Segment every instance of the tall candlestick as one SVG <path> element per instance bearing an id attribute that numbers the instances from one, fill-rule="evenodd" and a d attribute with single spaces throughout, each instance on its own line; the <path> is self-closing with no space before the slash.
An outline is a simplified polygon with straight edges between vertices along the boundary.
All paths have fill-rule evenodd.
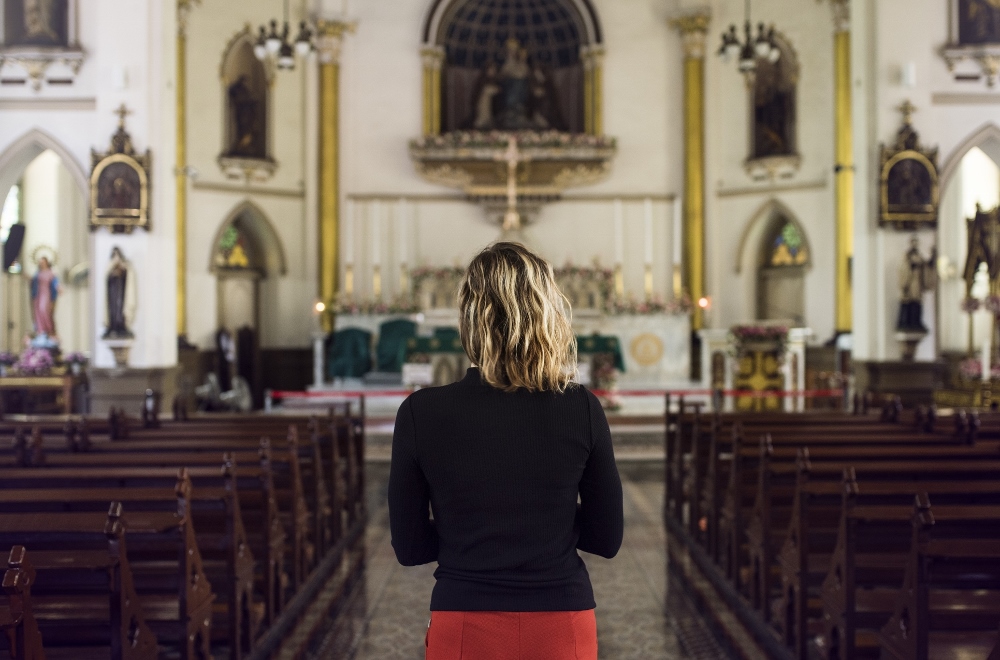
<path id="1" fill-rule="evenodd" d="M 672 250 L 673 256 L 672 264 L 676 267 L 680 267 L 682 263 L 682 205 L 680 197 L 676 196 L 673 202 Z"/>
<path id="2" fill-rule="evenodd" d="M 982 346 L 981 363 L 982 381 L 987 383 L 991 378 L 991 364 L 992 342 L 992 332 L 989 332 Z"/>
<path id="3" fill-rule="evenodd" d="M 381 266 L 381 217 L 382 211 L 380 202 L 375 200 L 372 207 L 371 228 L 371 244 L 372 266 Z"/>
<path id="4" fill-rule="evenodd" d="M 624 260 L 624 230 L 623 207 L 621 199 L 614 199 L 614 244 L 615 264 L 618 265 L 622 264 Z"/>
<path id="5" fill-rule="evenodd" d="M 343 244 L 344 260 L 345 264 L 350 265 L 354 263 L 354 233 L 355 211 L 355 205 L 353 200 L 348 199 L 346 205 L 344 219 Z"/>
<path id="6" fill-rule="evenodd" d="M 645 258 L 644 262 L 647 266 L 651 266 L 653 262 L 653 204 L 651 198 L 646 198 L 644 204 L 644 216 Z"/>
<path id="7" fill-rule="evenodd" d="M 408 227 L 410 211 L 409 206 L 405 198 L 400 198 L 397 210 L 397 240 L 398 258 L 400 263 L 407 263 L 408 259 L 407 248 Z"/>

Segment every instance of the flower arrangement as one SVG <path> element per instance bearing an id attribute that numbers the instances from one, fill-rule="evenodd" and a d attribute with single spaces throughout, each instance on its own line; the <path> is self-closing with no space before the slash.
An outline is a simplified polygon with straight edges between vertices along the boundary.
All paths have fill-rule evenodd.
<path id="1" fill-rule="evenodd" d="M 784 326 L 774 325 L 738 325 L 731 328 L 729 334 L 729 343 L 734 357 L 741 357 L 747 353 L 747 344 L 758 343 L 770 343 L 774 345 L 779 363 L 783 361 L 786 351 L 788 328 Z"/>
<path id="2" fill-rule="evenodd" d="M 678 315 L 688 313 L 691 309 L 690 299 L 686 296 L 677 299 L 665 300 L 657 295 L 647 299 L 638 300 L 632 297 L 626 298 L 616 298 L 609 300 L 606 311 L 612 315 L 652 315 L 657 314 Z"/>
<path id="3" fill-rule="evenodd" d="M 20 357 L 16 364 L 16 368 L 21 374 L 39 376 L 48 374 L 55 367 L 55 362 L 51 352 L 43 348 L 28 348 Z"/>
<path id="4" fill-rule="evenodd" d="M 977 312 L 981 307 L 982 303 L 979 299 L 970 296 L 963 299 L 961 305 L 962 312 L 971 314 Z"/>
<path id="5" fill-rule="evenodd" d="M 988 295 L 983 301 L 982 305 L 985 310 L 996 316 L 1000 316 L 1000 296 L 996 295 Z"/>
<path id="6" fill-rule="evenodd" d="M 72 352 L 63 357 L 63 361 L 68 364 L 85 365 L 88 361 L 87 357 L 81 352 Z"/>
<path id="7" fill-rule="evenodd" d="M 465 268 L 459 266 L 435 268 L 435 267 L 422 266 L 414 269 L 410 272 L 410 277 L 415 291 L 419 291 L 423 283 L 428 280 L 443 281 L 447 280 L 460 281 L 465 275 Z"/>
<path id="8" fill-rule="evenodd" d="M 960 379 L 972 381 L 978 381 L 982 379 L 982 364 L 980 358 L 966 358 L 959 363 L 958 371 Z M 1000 379 L 1000 364 L 991 365 L 990 378 L 994 380 Z"/>
<path id="9" fill-rule="evenodd" d="M 12 366 L 18 362 L 18 356 L 12 352 L 6 351 L 2 351 L 0 354 L 0 365 L 7 367 Z"/>
<path id="10" fill-rule="evenodd" d="M 343 297 L 337 300 L 332 310 L 335 314 L 356 315 L 412 314 L 418 312 L 420 308 L 416 301 L 411 296 L 400 296 L 390 301 L 378 300 L 361 300 L 350 297 Z"/>
<path id="11" fill-rule="evenodd" d="M 516 132 L 494 131 L 455 131 L 436 136 L 427 136 L 411 141 L 411 148 L 418 149 L 438 148 L 499 149 L 506 149 L 512 136 L 520 148 L 598 148 L 607 149 L 616 147 L 616 140 L 610 137 L 585 134 L 575 134 L 556 131 L 520 131 Z"/>

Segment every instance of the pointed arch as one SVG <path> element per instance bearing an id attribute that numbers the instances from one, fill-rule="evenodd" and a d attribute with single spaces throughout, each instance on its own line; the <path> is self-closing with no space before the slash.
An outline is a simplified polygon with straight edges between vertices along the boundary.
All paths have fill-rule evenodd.
<path id="1" fill-rule="evenodd" d="M 456 3 L 462 2 L 464 0 L 433 0 L 425 18 L 422 34 L 422 41 L 425 46 L 433 46 L 439 44 L 442 21 Z M 597 45 L 603 43 L 603 36 L 601 24 L 596 10 L 591 0 L 566 0 L 567 4 L 571 5 L 579 17 L 584 30 L 586 45 Z"/>
<path id="2" fill-rule="evenodd" d="M 285 252 L 279 236 L 270 220 L 264 211 L 250 199 L 246 199 L 233 208 L 219 227 L 211 243 L 208 256 L 209 262 L 209 270 L 214 273 L 221 272 L 215 261 L 216 251 L 226 231 L 237 223 L 253 242 L 260 268 L 265 276 L 284 275 L 287 270 Z"/>
<path id="3" fill-rule="evenodd" d="M 89 199 L 89 176 L 68 148 L 57 139 L 41 129 L 34 128 L 9 145 L 0 155 L 0 200 L 4 197 L 9 189 L 17 182 L 24 170 L 38 155 L 47 150 L 51 150 L 59 156 L 63 164 L 72 177 L 84 199 Z"/>
<path id="4" fill-rule="evenodd" d="M 944 191 L 958 170 L 965 155 L 971 150 L 978 147 L 992 159 L 1000 167 L 1000 126 L 993 122 L 988 122 L 981 126 L 956 147 L 952 150 L 940 172 L 940 189 Z"/>
<path id="5" fill-rule="evenodd" d="M 757 267 L 757 257 L 760 253 L 762 243 L 769 233 L 775 220 L 779 217 L 792 224 L 797 230 L 808 253 L 813 254 L 808 235 L 794 212 L 785 204 L 777 198 L 772 198 L 763 204 L 750 218 L 744 228 L 735 257 L 735 272 L 740 275 L 746 266 L 752 269 Z M 811 267 L 811 259 L 805 264 L 807 268 Z"/>

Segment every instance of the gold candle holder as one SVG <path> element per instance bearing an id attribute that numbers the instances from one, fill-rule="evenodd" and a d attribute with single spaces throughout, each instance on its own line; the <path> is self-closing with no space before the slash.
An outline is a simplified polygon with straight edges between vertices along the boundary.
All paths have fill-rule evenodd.
<path id="1" fill-rule="evenodd" d="M 624 298 L 624 291 L 623 270 L 622 263 L 617 263 L 614 269 L 614 285 L 615 295 L 619 298 Z"/>
<path id="2" fill-rule="evenodd" d="M 382 283 L 381 268 L 378 264 L 373 267 L 373 295 L 375 299 L 381 299 L 382 295 Z"/>
<path id="3" fill-rule="evenodd" d="M 403 263 L 400 267 L 399 292 L 402 297 L 409 293 L 409 276 L 407 264 Z"/>
<path id="4" fill-rule="evenodd" d="M 675 299 L 679 299 L 683 296 L 682 281 L 682 269 L 681 265 L 677 264 L 673 266 L 673 294 Z"/>
<path id="5" fill-rule="evenodd" d="M 653 270 L 651 264 L 646 264 L 645 269 L 645 287 L 644 285 L 646 299 L 652 298 L 653 294 Z"/>
<path id="6" fill-rule="evenodd" d="M 344 290 L 347 296 L 353 296 L 354 292 L 354 269 L 353 264 L 348 263 L 345 267 Z"/>

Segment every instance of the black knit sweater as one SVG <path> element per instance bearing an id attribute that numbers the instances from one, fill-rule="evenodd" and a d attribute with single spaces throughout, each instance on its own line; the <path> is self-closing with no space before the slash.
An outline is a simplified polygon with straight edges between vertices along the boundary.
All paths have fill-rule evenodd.
<path id="1" fill-rule="evenodd" d="M 619 551 L 623 534 L 622 491 L 606 417 L 597 398 L 583 387 L 573 387 L 564 393 L 520 391 L 508 394 L 483 383 L 478 369 L 470 369 L 464 379 L 452 385 L 417 391 L 404 401 L 396 417 L 388 495 L 392 544 L 400 564 L 410 566 L 439 561 L 430 609 L 450 611 L 578 611 L 596 607 L 589 576 L 577 549 L 610 558 Z"/>

